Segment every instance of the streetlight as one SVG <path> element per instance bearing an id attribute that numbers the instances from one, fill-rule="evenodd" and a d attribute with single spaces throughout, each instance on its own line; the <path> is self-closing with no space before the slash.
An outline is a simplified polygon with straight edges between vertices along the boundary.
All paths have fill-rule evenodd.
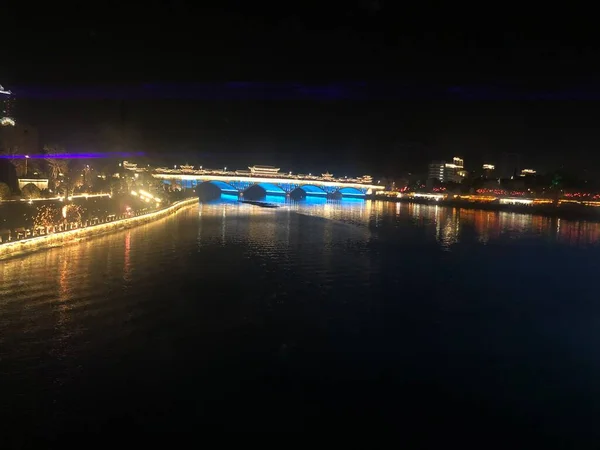
<path id="1" fill-rule="evenodd" d="M 29 155 L 25 155 L 25 176 L 27 176 L 28 170 L 28 163 Z"/>

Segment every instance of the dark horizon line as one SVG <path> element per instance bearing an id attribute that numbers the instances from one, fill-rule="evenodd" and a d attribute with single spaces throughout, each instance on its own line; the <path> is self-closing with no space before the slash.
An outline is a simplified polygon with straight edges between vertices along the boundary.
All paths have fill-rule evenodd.
<path id="1" fill-rule="evenodd" d="M 600 101 L 600 85 L 586 85 L 556 89 L 537 89 L 511 84 L 479 84 L 449 85 L 403 82 L 345 82 L 319 83 L 234 81 L 214 83 L 136 83 L 79 85 L 75 84 L 36 84 L 11 86 L 10 89 L 16 98 L 47 100 L 69 99 L 90 100 L 220 100 L 317 100 L 324 101 L 347 100 L 358 101 L 403 100 L 479 101 L 477 100 L 512 101 L 524 100 L 529 101 Z"/>

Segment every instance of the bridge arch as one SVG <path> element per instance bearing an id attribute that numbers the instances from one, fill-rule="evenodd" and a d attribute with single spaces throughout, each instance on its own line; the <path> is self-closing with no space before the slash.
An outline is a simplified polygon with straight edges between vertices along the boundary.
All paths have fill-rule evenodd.
<path id="1" fill-rule="evenodd" d="M 223 181 L 214 180 L 208 181 L 202 183 L 198 185 L 198 189 L 204 185 L 209 184 L 215 186 L 221 190 L 221 192 L 232 194 L 233 193 L 237 194 L 239 191 L 232 185 Z"/>
<path id="2" fill-rule="evenodd" d="M 282 195 L 286 193 L 284 189 L 283 189 L 279 186 L 275 184 L 263 182 L 259 183 L 257 183 L 250 186 L 245 190 L 247 191 L 255 186 L 257 186 L 263 189 L 267 195 Z"/>
<path id="3" fill-rule="evenodd" d="M 365 192 L 357 188 L 353 187 L 343 187 L 339 189 L 336 191 L 344 197 L 361 197 L 365 196 Z"/>
<path id="4" fill-rule="evenodd" d="M 276 185 L 268 183 L 255 183 L 245 188 L 241 194 L 245 198 L 249 200 L 256 200 L 264 198 L 268 196 L 274 195 L 285 196 L 286 192 L 280 187 Z"/>
<path id="5" fill-rule="evenodd" d="M 314 185 L 307 184 L 305 185 L 300 185 L 291 191 L 290 194 L 293 197 L 316 196 L 326 196 L 327 192 L 322 188 Z"/>
<path id="6" fill-rule="evenodd" d="M 220 198 L 222 194 L 226 194 L 233 195 L 237 196 L 239 192 L 235 187 L 230 184 L 222 181 L 205 181 L 198 184 L 196 188 L 196 191 L 200 200 L 206 201 L 213 200 Z"/>

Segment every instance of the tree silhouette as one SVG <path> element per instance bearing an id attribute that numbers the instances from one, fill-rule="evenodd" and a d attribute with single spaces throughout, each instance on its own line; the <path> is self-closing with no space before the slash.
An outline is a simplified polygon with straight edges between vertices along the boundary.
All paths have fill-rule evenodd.
<path id="1" fill-rule="evenodd" d="M 8 198 L 11 194 L 11 190 L 9 186 L 6 183 L 0 182 L 0 200 Z"/>
<path id="2" fill-rule="evenodd" d="M 65 177 L 68 173 L 69 169 L 69 162 L 67 159 L 63 159 L 48 157 L 47 156 L 44 160 L 46 164 L 49 177 L 52 182 L 52 186 L 55 188 L 57 187 L 58 181 L 61 176 Z M 43 152 L 47 155 L 50 155 L 64 152 L 65 151 L 57 147 L 48 146 L 44 146 Z"/>

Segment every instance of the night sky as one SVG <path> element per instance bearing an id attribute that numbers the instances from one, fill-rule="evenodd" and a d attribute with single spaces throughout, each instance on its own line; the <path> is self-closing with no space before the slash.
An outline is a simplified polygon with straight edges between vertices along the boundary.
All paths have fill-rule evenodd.
<path id="1" fill-rule="evenodd" d="M 177 161 L 216 166 L 244 167 L 249 164 L 275 164 L 287 170 L 347 172 L 351 174 L 400 175 L 407 171 L 425 172 L 429 160 L 462 155 L 470 169 L 485 161 L 499 163 L 505 153 L 520 153 L 522 165 L 549 171 L 561 166 L 597 171 L 600 142 L 598 103 L 600 98 L 598 42 L 583 10 L 572 16 L 565 10 L 513 8 L 505 4 L 476 9 L 410 7 L 390 1 L 352 1 L 342 2 L 215 2 L 211 8 L 178 1 L 148 2 L 129 8 L 118 2 L 74 5 L 47 4 L 46 9 L 2 10 L 2 33 L 11 44 L 3 47 L 0 82 L 18 94 L 17 118 L 38 127 L 43 143 L 59 143 L 71 150 L 142 150 Z"/>

